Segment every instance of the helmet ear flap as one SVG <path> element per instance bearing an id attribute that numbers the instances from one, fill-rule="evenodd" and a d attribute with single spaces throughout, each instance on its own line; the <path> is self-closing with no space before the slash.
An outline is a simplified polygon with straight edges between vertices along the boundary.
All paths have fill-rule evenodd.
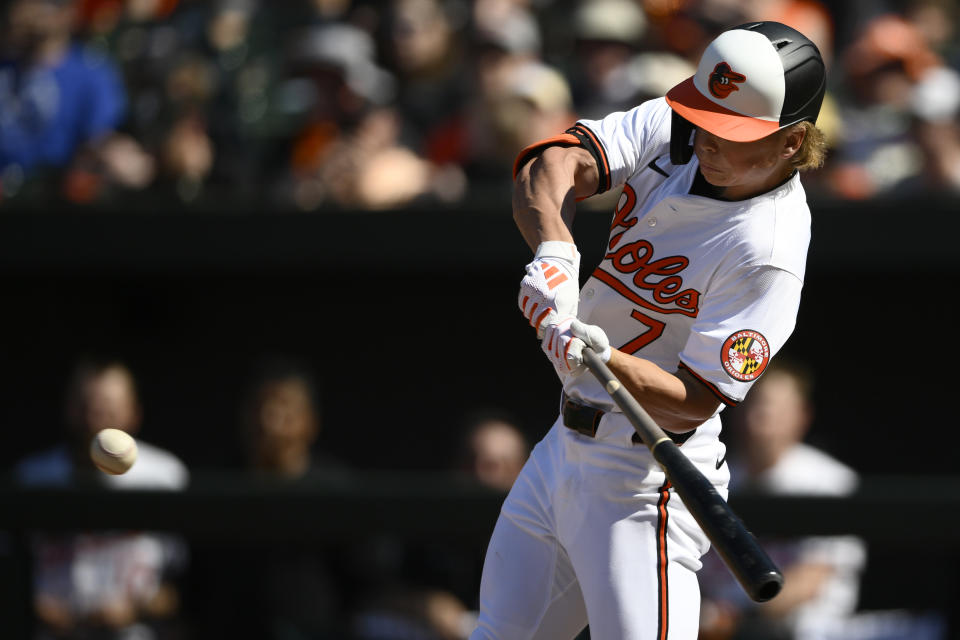
<path id="1" fill-rule="evenodd" d="M 672 111 L 672 115 L 670 145 L 670 155 L 671 163 L 675 165 L 680 165 L 687 164 L 692 157 L 694 151 L 693 147 L 692 136 L 696 126 L 681 116 L 676 111 Z"/>

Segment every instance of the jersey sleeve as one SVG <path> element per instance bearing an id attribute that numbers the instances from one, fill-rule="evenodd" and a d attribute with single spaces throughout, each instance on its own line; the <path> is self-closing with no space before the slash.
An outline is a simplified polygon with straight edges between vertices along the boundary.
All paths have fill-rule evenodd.
<path id="1" fill-rule="evenodd" d="M 738 404 L 794 330 L 803 282 L 797 276 L 787 271 L 767 265 L 740 268 L 721 276 L 702 299 L 702 305 L 680 356 L 680 367 L 687 370 L 712 390 L 721 402 L 729 406 Z"/>
<path id="2" fill-rule="evenodd" d="M 550 146 L 561 146 L 568 147 L 581 145 L 581 140 L 576 136 L 570 133 L 571 130 L 560 135 L 541 140 L 523 149 L 517 156 L 514 162 L 513 171 L 513 178 L 515 179 L 523 166 L 530 160 L 546 148 Z"/>
<path id="3" fill-rule="evenodd" d="M 623 185 L 630 177 L 669 149 L 671 121 L 671 109 L 664 99 L 660 98 L 645 102 L 629 111 L 612 113 L 600 120 L 579 120 L 567 133 L 576 136 L 584 147 L 593 154 L 600 172 L 598 194 Z"/>

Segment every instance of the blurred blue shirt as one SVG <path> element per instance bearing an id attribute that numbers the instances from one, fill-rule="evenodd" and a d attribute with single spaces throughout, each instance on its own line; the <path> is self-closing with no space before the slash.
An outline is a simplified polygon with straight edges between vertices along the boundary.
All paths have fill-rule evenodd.
<path id="1" fill-rule="evenodd" d="M 39 166 L 61 167 L 68 164 L 77 150 L 84 144 L 112 130 L 120 123 L 125 107 L 124 89 L 118 72 L 108 58 L 75 44 L 58 63 L 52 66 L 27 67 L 12 60 L 0 60 L 0 170 L 16 163 L 26 172 Z"/>

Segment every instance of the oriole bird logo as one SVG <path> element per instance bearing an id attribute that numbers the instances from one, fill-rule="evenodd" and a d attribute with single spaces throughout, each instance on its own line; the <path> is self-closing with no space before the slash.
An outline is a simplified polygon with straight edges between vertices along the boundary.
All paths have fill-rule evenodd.
<path id="1" fill-rule="evenodd" d="M 727 98 L 731 92 L 740 90 L 734 83 L 741 83 L 747 80 L 745 76 L 732 70 L 729 64 L 725 62 L 720 62 L 715 67 L 709 78 L 708 87 L 711 94 L 715 97 L 721 99 Z"/>

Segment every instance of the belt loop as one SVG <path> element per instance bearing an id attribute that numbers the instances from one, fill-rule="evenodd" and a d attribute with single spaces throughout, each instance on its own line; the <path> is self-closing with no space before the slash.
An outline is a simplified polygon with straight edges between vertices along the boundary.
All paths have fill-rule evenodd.
<path id="1" fill-rule="evenodd" d="M 604 415 L 604 411 L 597 410 L 593 418 L 593 432 L 594 438 L 598 431 L 599 425 Z"/>
<path id="2" fill-rule="evenodd" d="M 564 393 L 562 397 L 561 413 L 563 425 L 591 438 L 596 436 L 597 429 L 604 412 L 603 411 L 578 402 L 572 399 Z"/>

